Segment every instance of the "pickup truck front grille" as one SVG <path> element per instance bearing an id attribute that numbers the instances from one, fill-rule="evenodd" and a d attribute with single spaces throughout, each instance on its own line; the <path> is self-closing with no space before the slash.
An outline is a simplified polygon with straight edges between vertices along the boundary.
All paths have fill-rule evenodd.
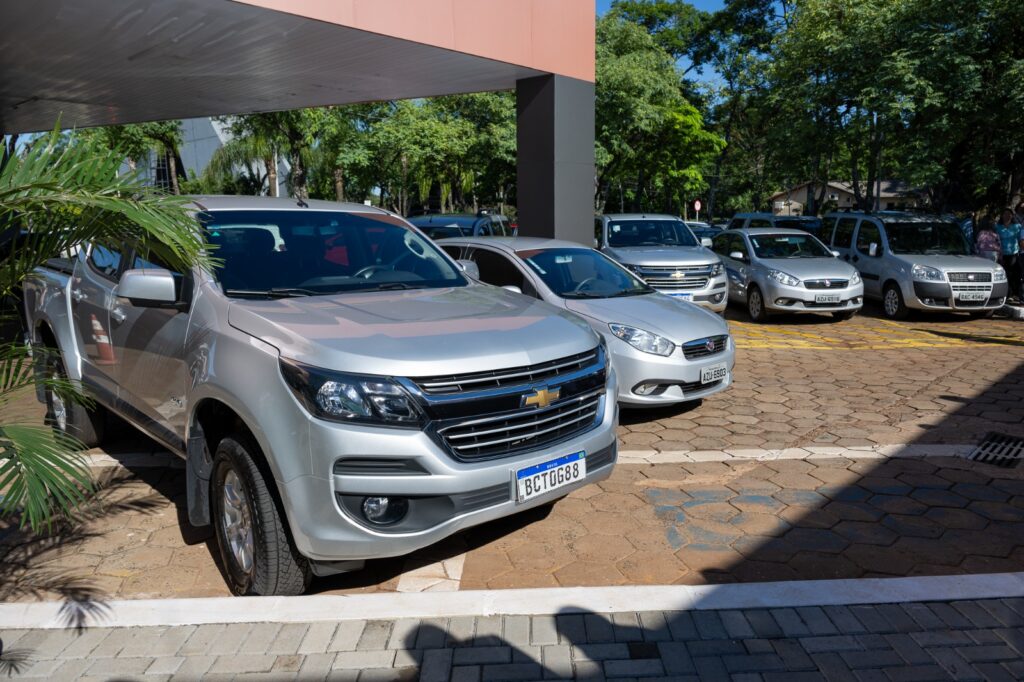
<path id="1" fill-rule="evenodd" d="M 684 343 L 682 347 L 685 358 L 691 360 L 714 355 L 723 352 L 727 345 L 728 335 L 720 335 L 718 336 L 704 338 Z"/>
<path id="2" fill-rule="evenodd" d="M 520 410 L 514 413 L 470 420 L 439 430 L 439 434 L 455 457 L 462 460 L 472 460 L 499 457 L 533 449 L 538 449 L 585 431 L 594 425 L 601 410 L 603 390 L 561 401 L 545 409 Z"/>
<path id="3" fill-rule="evenodd" d="M 411 379 L 423 392 L 429 395 L 455 394 L 499 388 L 512 385 L 531 384 L 556 380 L 561 376 L 577 371 L 595 362 L 597 358 L 597 349 L 594 350 L 534 365 L 492 371 Z"/>

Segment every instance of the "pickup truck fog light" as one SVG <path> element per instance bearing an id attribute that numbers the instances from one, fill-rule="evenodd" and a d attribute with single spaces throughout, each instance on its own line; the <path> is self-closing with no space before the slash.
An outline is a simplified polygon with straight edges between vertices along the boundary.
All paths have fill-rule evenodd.
<path id="1" fill-rule="evenodd" d="M 379 526 L 391 525 L 402 520 L 408 511 L 408 500 L 400 497 L 373 496 L 364 498 L 362 505 L 363 516 L 371 523 Z"/>
<path id="2" fill-rule="evenodd" d="M 720 293 L 713 295 L 712 299 L 714 303 L 720 303 L 723 299 L 725 297 L 725 293 Z"/>

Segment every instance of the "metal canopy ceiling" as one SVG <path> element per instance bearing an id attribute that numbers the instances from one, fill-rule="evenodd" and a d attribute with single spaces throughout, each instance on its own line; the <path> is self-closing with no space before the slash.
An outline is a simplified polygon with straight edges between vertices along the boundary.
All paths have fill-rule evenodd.
<path id="1" fill-rule="evenodd" d="M 21 0 L 4 6 L 5 29 L 0 34 L 0 130 L 10 133 L 52 129 L 59 117 L 64 128 L 386 100 L 515 88 L 516 80 L 542 74 L 537 70 L 225 0 Z"/>

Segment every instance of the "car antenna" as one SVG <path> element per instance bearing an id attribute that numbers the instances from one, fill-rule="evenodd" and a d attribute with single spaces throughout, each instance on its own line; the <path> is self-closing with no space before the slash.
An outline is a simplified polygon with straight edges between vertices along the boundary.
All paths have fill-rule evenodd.
<path id="1" fill-rule="evenodd" d="M 303 198 L 297 196 L 296 201 L 298 206 L 304 208 L 308 208 L 309 206 L 304 200 Z"/>

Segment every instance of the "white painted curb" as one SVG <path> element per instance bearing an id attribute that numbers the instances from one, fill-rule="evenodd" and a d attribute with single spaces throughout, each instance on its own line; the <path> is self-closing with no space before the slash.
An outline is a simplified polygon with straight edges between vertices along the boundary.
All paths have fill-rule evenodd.
<path id="1" fill-rule="evenodd" d="M 874 579 L 829 580 L 694 586 L 640 586 L 521 589 L 432 593 L 390 593 L 285 597 L 239 597 L 113 601 L 106 603 L 107 610 L 89 621 L 91 626 L 114 627 L 191 625 L 215 623 L 295 622 L 503 615 L 542 615 L 591 612 L 596 613 L 761 608 L 890 603 L 1024 597 L 1024 572 L 1014 573 Z M 0 604 L 0 629 L 66 628 L 61 602 Z"/>

